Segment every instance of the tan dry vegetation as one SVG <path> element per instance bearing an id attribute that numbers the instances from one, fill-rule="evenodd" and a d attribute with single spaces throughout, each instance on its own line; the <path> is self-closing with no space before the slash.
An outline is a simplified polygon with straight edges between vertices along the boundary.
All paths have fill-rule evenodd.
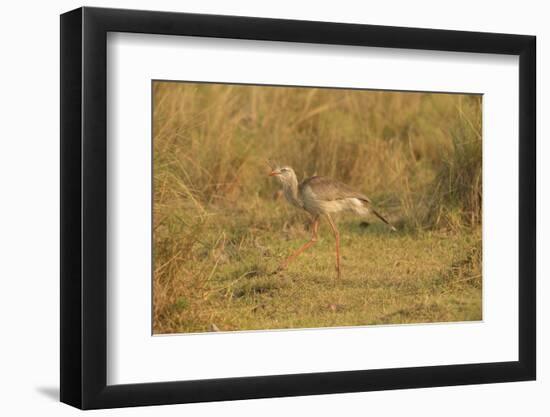
<path id="1" fill-rule="evenodd" d="M 475 320 L 481 319 L 481 97 L 461 95 L 155 82 L 154 87 L 154 256 L 154 333 L 199 332 L 211 329 L 236 330 Z M 308 238 L 307 216 L 277 197 L 278 185 L 268 177 L 267 157 L 292 166 L 301 178 L 315 174 L 331 176 L 367 193 L 400 229 L 396 234 L 372 220 L 345 215 L 339 217 L 343 257 L 341 282 L 334 283 L 334 243 L 326 224 L 321 225 L 321 241 L 293 263 L 285 273 L 273 274 L 279 262 Z"/>

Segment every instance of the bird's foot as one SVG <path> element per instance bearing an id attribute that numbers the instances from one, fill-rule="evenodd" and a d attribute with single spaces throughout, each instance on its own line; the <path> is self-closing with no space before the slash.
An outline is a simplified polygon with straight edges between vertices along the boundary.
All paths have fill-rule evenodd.
<path id="1" fill-rule="evenodd" d="M 272 275 L 274 275 L 278 274 L 282 272 L 287 269 L 287 264 L 285 263 L 281 263 L 272 273 Z"/>

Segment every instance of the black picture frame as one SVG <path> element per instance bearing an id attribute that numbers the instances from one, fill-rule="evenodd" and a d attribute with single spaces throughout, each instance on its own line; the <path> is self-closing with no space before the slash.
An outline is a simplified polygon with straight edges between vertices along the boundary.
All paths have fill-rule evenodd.
<path id="1" fill-rule="evenodd" d="M 536 140 L 536 38 L 531 36 L 288 20 L 162 12 L 92 8 L 84 7 L 61 15 L 61 306 L 60 310 L 61 328 L 61 401 L 82 409 L 105 408 L 351 392 L 533 380 L 536 376 Z M 107 180 L 106 41 L 108 32 L 121 32 L 346 45 L 515 55 L 519 58 L 519 361 L 505 362 L 300 374 L 134 384 L 109 386 L 106 382 L 107 368 L 107 284 Z"/>

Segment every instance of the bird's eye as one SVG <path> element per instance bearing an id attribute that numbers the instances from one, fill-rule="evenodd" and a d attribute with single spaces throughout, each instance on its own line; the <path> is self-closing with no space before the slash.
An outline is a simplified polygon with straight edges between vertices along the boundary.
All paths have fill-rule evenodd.
<path id="1" fill-rule="evenodd" d="M 288 169 L 286 168 L 281 168 L 281 170 L 279 171 L 284 172 L 288 172 Z"/>

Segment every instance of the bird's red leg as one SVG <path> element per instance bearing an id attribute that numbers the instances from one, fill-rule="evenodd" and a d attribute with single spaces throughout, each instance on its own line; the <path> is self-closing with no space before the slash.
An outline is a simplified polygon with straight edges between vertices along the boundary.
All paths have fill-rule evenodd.
<path id="1" fill-rule="evenodd" d="M 280 266 L 279 269 L 286 269 L 289 263 L 295 259 L 299 255 L 310 247 L 318 241 L 318 237 L 319 217 L 315 217 L 312 227 L 312 236 L 311 240 L 306 243 L 285 260 Z"/>
<path id="2" fill-rule="evenodd" d="M 336 244 L 336 266 L 338 280 L 340 277 L 340 245 L 339 232 L 337 228 L 329 214 L 326 214 L 327 219 L 332 229 L 335 238 Z"/>

